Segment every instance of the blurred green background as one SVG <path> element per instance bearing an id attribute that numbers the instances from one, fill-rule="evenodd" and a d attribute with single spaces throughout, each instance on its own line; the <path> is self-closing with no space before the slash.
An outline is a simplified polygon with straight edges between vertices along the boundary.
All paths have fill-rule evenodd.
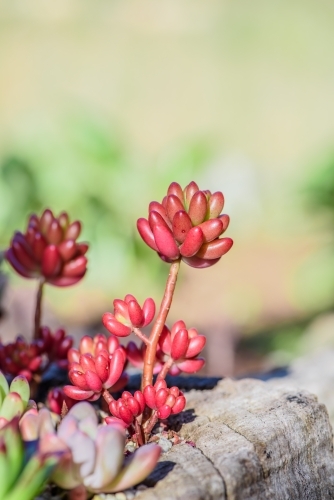
<path id="1" fill-rule="evenodd" d="M 334 302 L 334 56 L 334 4 L 329 0 L 233 0 L 141 0 L 97 0 L 60 0 L 56 2 L 8 0 L 0 3 L 0 248 L 5 249 L 14 229 L 23 229 L 29 213 L 49 205 L 56 213 L 64 209 L 84 223 L 83 239 L 90 241 L 89 272 L 83 284 L 65 290 L 47 289 L 47 302 L 51 322 L 66 324 L 72 333 L 99 326 L 101 316 L 115 298 L 133 292 L 141 301 L 150 295 L 159 300 L 168 270 L 136 235 L 136 218 L 146 215 L 149 202 L 163 197 L 170 182 L 178 181 L 182 186 L 195 179 L 203 189 L 223 190 L 231 223 L 228 233 L 235 241 L 235 247 L 215 267 L 200 271 L 183 266 L 170 320 L 181 319 L 209 334 L 207 374 L 239 374 L 289 363 L 293 357 L 322 345 L 334 344 L 334 320 L 325 322 L 327 327 L 312 328 L 316 317 L 330 317 Z M 18 279 L 4 266 L 11 279 L 7 296 L 8 313 L 0 325 L 1 336 L 11 336 L 18 327 L 28 335 L 34 283 Z"/>

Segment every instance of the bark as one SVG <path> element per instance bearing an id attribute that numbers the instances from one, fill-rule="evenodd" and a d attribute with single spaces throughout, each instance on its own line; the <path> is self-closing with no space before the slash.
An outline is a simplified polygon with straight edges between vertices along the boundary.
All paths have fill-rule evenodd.
<path id="1" fill-rule="evenodd" d="M 147 490 L 137 491 L 136 500 L 320 500 L 334 499 L 334 464 L 332 430 L 325 405 L 319 403 L 315 396 L 303 390 L 297 390 L 286 385 L 247 379 L 236 382 L 225 378 L 213 390 L 192 391 L 187 394 L 187 410 L 171 420 L 175 429 L 180 431 L 181 436 L 196 443 L 196 447 L 186 444 L 175 445 L 168 453 L 163 455 L 156 469 L 146 481 Z"/>

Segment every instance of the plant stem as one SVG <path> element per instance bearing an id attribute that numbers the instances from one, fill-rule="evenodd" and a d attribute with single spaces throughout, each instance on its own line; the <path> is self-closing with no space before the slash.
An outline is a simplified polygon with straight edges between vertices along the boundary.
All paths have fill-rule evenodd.
<path id="1" fill-rule="evenodd" d="M 103 393 L 102 391 L 102 395 L 108 406 L 109 406 L 109 405 L 113 400 L 114 402 L 114 399 L 107 389 L 104 389 Z"/>
<path id="2" fill-rule="evenodd" d="M 174 362 L 173 358 L 169 358 L 164 364 L 160 372 L 157 377 L 157 379 L 165 379 L 165 378 L 168 373 Z"/>
<path id="3" fill-rule="evenodd" d="M 158 412 L 154 411 L 150 419 L 147 423 L 147 427 L 145 429 L 145 435 L 148 437 L 153 429 L 158 420 L 157 413 Z"/>
<path id="4" fill-rule="evenodd" d="M 39 282 L 36 299 L 35 315 L 34 320 L 34 335 L 33 337 L 36 341 L 40 336 L 41 317 L 42 309 L 42 300 L 43 292 L 44 280 L 40 280 Z"/>
<path id="5" fill-rule="evenodd" d="M 137 441 L 137 443 L 139 447 L 143 445 L 144 443 L 141 426 L 140 425 L 137 419 L 135 419 L 135 429 Z"/>
<path id="6" fill-rule="evenodd" d="M 161 333 L 165 324 L 166 320 L 171 304 L 175 288 L 180 265 L 180 260 L 179 260 L 172 263 L 167 281 L 163 299 L 162 300 L 159 312 L 156 320 L 154 324 L 149 338 L 145 355 L 144 364 L 142 383 L 142 391 L 147 385 L 151 385 L 153 380 L 153 370 L 156 356 L 156 352 L 159 339 Z"/>
<path id="7" fill-rule="evenodd" d="M 133 331 L 138 338 L 143 341 L 145 345 L 148 345 L 149 341 L 149 339 L 143 334 L 139 328 L 133 327 Z"/>

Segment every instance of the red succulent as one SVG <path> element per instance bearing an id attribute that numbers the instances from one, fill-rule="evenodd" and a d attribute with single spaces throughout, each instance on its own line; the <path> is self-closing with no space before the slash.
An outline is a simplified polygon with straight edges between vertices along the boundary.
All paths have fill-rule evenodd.
<path id="1" fill-rule="evenodd" d="M 9 248 L 4 255 L 13 268 L 22 276 L 28 278 L 43 278 L 45 282 L 57 286 L 68 286 L 76 283 L 85 276 L 87 265 L 87 259 L 85 255 L 88 249 L 88 243 L 80 243 L 76 241 L 81 231 L 81 224 L 78 220 L 70 223 L 67 212 L 62 212 L 58 218 L 54 216 L 51 210 L 46 209 L 40 217 L 35 214 L 31 215 L 25 233 L 16 232 L 13 237 Z"/>
<path id="2" fill-rule="evenodd" d="M 185 398 L 182 392 L 175 386 L 168 389 L 165 380 L 158 379 L 154 385 L 155 386 L 150 385 L 146 386 L 143 392 L 147 406 L 152 409 L 157 411 L 157 417 L 161 419 L 165 419 L 169 417 L 170 414 L 176 414 L 180 412 L 184 409 L 186 402 Z"/>
<path id="3" fill-rule="evenodd" d="M 35 374 L 39 374 L 45 367 L 45 360 L 42 355 L 43 347 L 42 343 L 38 341 L 37 342 L 27 343 L 23 337 L 19 336 L 15 341 L 7 344 L 0 343 L 0 370 L 6 374 L 14 377 L 18 375 L 22 375 L 30 382 Z"/>
<path id="4" fill-rule="evenodd" d="M 147 298 L 142 307 L 139 304 L 133 295 L 129 294 L 125 296 L 124 300 L 116 299 L 113 302 L 114 310 L 114 314 L 107 312 L 103 315 L 102 322 L 109 332 L 117 336 L 122 337 L 130 335 L 134 328 L 139 328 L 147 326 L 153 320 L 155 313 L 155 304 L 152 298 Z"/>
<path id="5" fill-rule="evenodd" d="M 79 350 L 74 349 L 70 349 L 68 355 L 68 359 L 70 363 L 69 370 L 69 376 L 72 386 L 68 385 L 64 387 L 65 394 L 72 399 L 93 401 L 98 399 L 104 390 L 111 389 L 115 391 L 120 389 L 126 384 L 126 377 L 121 378 L 126 361 L 126 356 L 125 349 L 119 343 L 117 338 L 111 337 L 107 340 L 104 335 L 99 334 L 93 339 L 85 335 L 81 340 Z"/>
<path id="6" fill-rule="evenodd" d="M 136 391 L 133 396 L 130 392 L 124 391 L 121 397 L 117 400 L 113 400 L 109 405 L 109 410 L 112 415 L 117 418 L 123 421 L 126 426 L 128 426 L 132 424 L 135 418 L 136 418 L 142 414 L 144 410 L 146 405 L 144 396 L 141 391 Z M 111 423 L 114 421 L 111 419 L 106 423 Z"/>
<path id="7" fill-rule="evenodd" d="M 47 355 L 50 362 L 55 362 L 60 368 L 67 369 L 68 365 L 67 355 L 69 350 L 73 346 L 73 341 L 72 337 L 66 335 L 64 329 L 59 329 L 52 333 L 49 327 L 42 327 L 40 331 L 40 337 L 41 341 L 40 344 L 43 343 L 42 351 Z"/>
<path id="8" fill-rule="evenodd" d="M 158 357 L 165 361 L 171 360 L 172 364 L 169 373 L 176 376 L 182 372 L 189 373 L 193 373 L 198 371 L 204 366 L 205 362 L 203 358 L 199 358 L 197 357 L 203 349 L 206 343 L 206 337 L 198 334 L 198 331 L 194 328 L 187 329 L 185 323 L 181 320 L 175 323 L 170 331 L 166 325 L 165 326 L 159 339 L 159 345 L 161 350 Z"/>
<path id="9" fill-rule="evenodd" d="M 220 238 L 229 225 L 229 216 L 225 214 L 220 215 L 224 205 L 224 196 L 220 191 L 212 194 L 209 190 L 202 191 L 194 181 L 182 189 L 178 183 L 174 182 L 169 186 L 167 194 L 161 203 L 154 201 L 150 203 L 148 219 L 142 218 L 138 219 L 137 224 L 138 231 L 146 244 L 158 253 L 161 259 L 169 263 L 181 259 L 190 266 L 197 268 L 204 268 L 214 265 L 232 246 L 233 242 L 231 238 Z"/>

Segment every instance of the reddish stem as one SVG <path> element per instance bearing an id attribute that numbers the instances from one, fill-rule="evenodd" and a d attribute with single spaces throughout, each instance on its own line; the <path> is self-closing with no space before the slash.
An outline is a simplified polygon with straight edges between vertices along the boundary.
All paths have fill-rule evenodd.
<path id="1" fill-rule="evenodd" d="M 142 391 L 147 385 L 151 385 L 153 380 L 153 370 L 156 357 L 156 354 L 159 338 L 165 324 L 166 320 L 171 304 L 176 284 L 178 272 L 180 267 L 180 262 L 179 260 L 172 263 L 167 281 L 164 295 L 157 318 L 154 324 L 149 338 L 145 355 L 144 364 L 142 383 Z"/>
<path id="2" fill-rule="evenodd" d="M 133 327 L 133 331 L 137 337 L 145 343 L 145 345 L 148 345 L 149 341 L 149 339 L 143 334 L 139 328 Z"/>
<path id="3" fill-rule="evenodd" d="M 36 299 L 35 315 L 34 320 L 34 334 L 33 338 L 36 339 L 34 340 L 39 339 L 40 335 L 41 315 L 42 311 L 42 302 L 43 290 L 44 282 L 45 281 L 41 280 L 39 282 Z"/>
<path id="4" fill-rule="evenodd" d="M 102 396 L 106 402 L 108 406 L 109 406 L 109 405 L 113 400 L 114 402 L 114 399 L 107 389 L 104 389 L 102 393 Z"/>
<path id="5" fill-rule="evenodd" d="M 162 368 L 157 377 L 157 379 L 165 379 L 165 378 L 168 373 L 174 362 L 173 358 L 169 358 L 164 364 Z"/>
<path id="6" fill-rule="evenodd" d="M 151 416 L 149 420 L 145 429 L 145 435 L 148 437 L 153 429 L 158 420 L 157 413 L 158 412 L 154 411 Z"/>
<path id="7" fill-rule="evenodd" d="M 135 429 L 137 441 L 138 446 L 142 446 L 144 445 L 144 441 L 142 433 L 142 430 L 140 425 L 137 419 L 135 419 Z"/>

